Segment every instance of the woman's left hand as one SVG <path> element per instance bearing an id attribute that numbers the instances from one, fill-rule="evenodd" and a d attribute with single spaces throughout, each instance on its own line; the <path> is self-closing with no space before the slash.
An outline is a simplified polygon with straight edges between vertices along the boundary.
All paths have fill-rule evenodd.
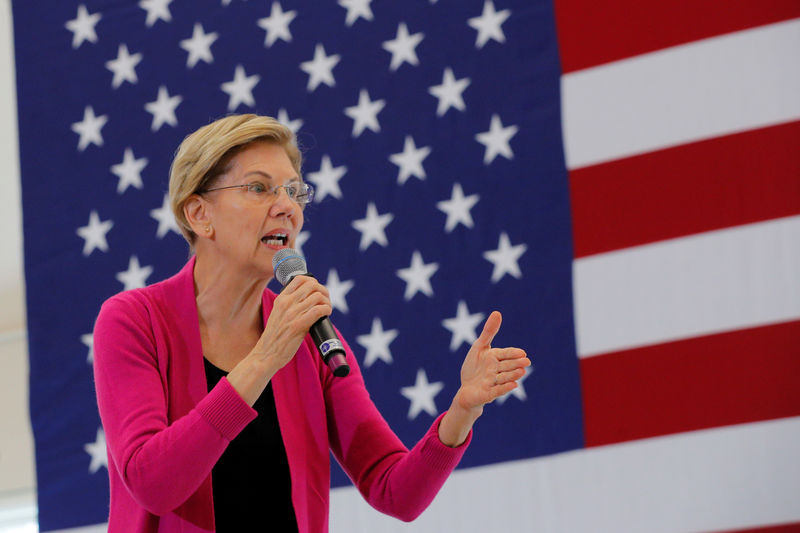
<path id="1" fill-rule="evenodd" d="M 461 386 L 455 396 L 450 408 L 440 423 L 439 434 L 440 441 L 449 446 L 457 446 L 464 442 L 474 422 L 482 413 L 484 405 L 509 392 L 518 386 L 517 381 L 525 375 L 525 370 L 531 363 L 524 351 L 518 348 L 493 348 L 490 344 L 498 332 L 502 321 L 501 314 L 494 310 L 486 321 L 482 332 L 478 339 L 474 342 L 465 359 L 461 369 Z"/>
<path id="2" fill-rule="evenodd" d="M 467 410 L 477 409 L 516 388 L 518 380 L 524 376 L 525 370 L 532 363 L 521 348 L 492 348 L 491 343 L 500 328 L 502 317 L 498 311 L 493 311 L 485 323 L 483 330 L 478 339 L 474 342 L 465 359 L 461 369 L 461 385 L 454 402 L 460 407 Z"/>

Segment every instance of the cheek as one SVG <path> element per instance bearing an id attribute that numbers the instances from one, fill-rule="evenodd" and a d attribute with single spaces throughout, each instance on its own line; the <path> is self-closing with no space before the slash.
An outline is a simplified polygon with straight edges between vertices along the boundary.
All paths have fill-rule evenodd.
<path id="1" fill-rule="evenodd" d="M 231 205 L 226 211 L 223 221 L 226 237 L 234 242 L 239 241 L 246 241 L 250 235 L 258 233 L 263 224 L 263 213 L 243 206 Z"/>

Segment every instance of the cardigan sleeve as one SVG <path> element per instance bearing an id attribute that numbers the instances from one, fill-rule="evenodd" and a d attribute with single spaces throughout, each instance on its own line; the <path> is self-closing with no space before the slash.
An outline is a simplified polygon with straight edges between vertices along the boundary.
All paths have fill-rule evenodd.
<path id="1" fill-rule="evenodd" d="M 168 393 L 165 369 L 160 367 L 155 333 L 145 297 L 134 292 L 118 294 L 103 305 L 94 329 L 94 372 L 98 406 L 105 433 L 110 461 L 133 498 L 148 511 L 157 515 L 166 514 L 184 503 L 210 474 L 212 468 L 228 444 L 257 414 L 224 378 L 188 413 L 170 423 L 168 419 Z"/>
<path id="2" fill-rule="evenodd" d="M 439 441 L 438 428 L 444 413 L 435 419 L 429 429 L 410 451 L 403 444 L 391 429 L 370 398 L 357 362 L 349 346 L 344 341 L 347 360 L 352 372 L 346 377 L 338 378 L 328 373 L 325 386 L 329 437 L 333 453 L 367 502 L 377 510 L 405 521 L 412 521 L 427 508 L 463 455 L 472 437 L 471 430 L 465 442 L 453 449 Z"/>

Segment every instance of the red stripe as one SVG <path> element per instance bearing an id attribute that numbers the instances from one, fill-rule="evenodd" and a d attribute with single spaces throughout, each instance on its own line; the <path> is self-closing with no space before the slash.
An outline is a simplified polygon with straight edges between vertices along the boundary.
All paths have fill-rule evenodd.
<path id="1" fill-rule="evenodd" d="M 618 0 L 610 4 L 606 2 L 588 2 L 584 0 L 555 0 L 556 21 L 563 73 L 565 73 L 685 43 L 784 20 L 800 17 L 800 3 L 796 0 L 731 0 L 721 3 L 716 0 L 662 0 L 655 2 L 636 0 Z"/>
<path id="2" fill-rule="evenodd" d="M 776 525 L 745 529 L 729 530 L 729 533 L 800 533 L 800 522 L 796 523 L 791 523 Z"/>
<path id="3" fill-rule="evenodd" d="M 681 236 L 800 213 L 800 121 L 694 143 L 571 171 L 570 178 L 575 258 Z"/>
<path id="4" fill-rule="evenodd" d="M 583 397 L 586 446 L 595 446 L 693 430 L 800 415 L 800 321 L 780 324 L 691 339 L 586 358 L 580 361 Z"/>

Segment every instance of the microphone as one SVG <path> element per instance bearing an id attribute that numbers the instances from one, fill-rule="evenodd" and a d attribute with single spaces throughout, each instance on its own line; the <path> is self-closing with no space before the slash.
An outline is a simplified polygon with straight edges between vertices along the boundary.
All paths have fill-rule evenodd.
<path id="1" fill-rule="evenodd" d="M 346 361 L 344 346 L 333 327 L 328 315 L 317 320 L 310 328 L 309 332 L 323 360 L 336 377 L 343 377 L 349 374 L 350 368 Z M 282 286 L 286 286 L 295 277 L 299 275 L 312 276 L 307 271 L 306 261 L 298 251 L 290 248 L 285 248 L 277 251 L 273 258 L 273 266 L 275 277 Z"/>

